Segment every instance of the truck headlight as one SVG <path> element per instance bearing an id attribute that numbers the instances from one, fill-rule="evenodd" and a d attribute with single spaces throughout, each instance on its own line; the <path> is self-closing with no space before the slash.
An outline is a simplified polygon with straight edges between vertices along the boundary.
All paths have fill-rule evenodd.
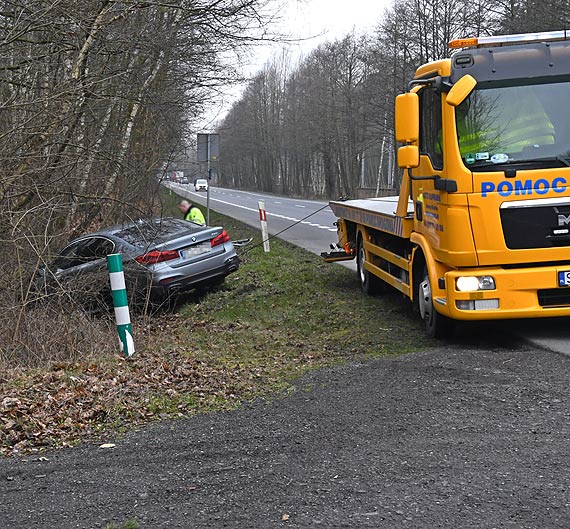
<path id="1" fill-rule="evenodd" d="M 463 292 L 470 292 L 484 290 L 493 290 L 496 288 L 494 278 L 490 276 L 461 276 L 456 279 L 456 287 L 458 291 Z"/>

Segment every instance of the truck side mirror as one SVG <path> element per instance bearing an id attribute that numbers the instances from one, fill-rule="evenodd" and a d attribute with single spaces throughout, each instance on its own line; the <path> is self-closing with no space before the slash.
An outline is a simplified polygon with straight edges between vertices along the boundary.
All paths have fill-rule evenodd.
<path id="1" fill-rule="evenodd" d="M 456 107 L 460 104 L 466 99 L 476 86 L 477 82 L 471 75 L 467 74 L 459 79 L 453 86 L 447 94 L 446 99 L 447 104 Z"/>
<path id="2" fill-rule="evenodd" d="M 396 97 L 395 112 L 395 130 L 397 142 L 408 144 L 398 148 L 397 160 L 399 167 L 408 168 L 413 168 L 419 166 L 419 147 L 416 145 L 419 138 L 419 98 L 416 92 L 408 92 L 410 93 L 401 94 Z"/>
<path id="3" fill-rule="evenodd" d="M 404 168 L 409 168 L 407 169 L 418 167 L 420 159 L 419 154 L 419 150 L 418 146 L 414 145 L 406 145 L 399 148 L 397 154 L 397 160 L 398 166 Z"/>
<path id="4" fill-rule="evenodd" d="M 396 141 L 402 143 L 413 143 L 418 141 L 419 137 L 419 98 L 417 94 L 412 92 L 397 95 L 395 106 L 395 129 Z"/>

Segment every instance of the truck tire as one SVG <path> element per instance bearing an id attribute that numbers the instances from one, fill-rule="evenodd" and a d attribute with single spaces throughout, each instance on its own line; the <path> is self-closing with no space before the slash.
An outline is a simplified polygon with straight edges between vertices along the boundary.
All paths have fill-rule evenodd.
<path id="1" fill-rule="evenodd" d="M 419 284 L 418 291 L 418 304 L 420 316 L 424 320 L 427 334 L 431 337 L 436 338 L 444 338 L 453 335 L 454 326 L 452 320 L 438 313 L 435 309 L 434 305 L 431 285 L 427 268 L 423 269 L 422 280 Z"/>
<path id="2" fill-rule="evenodd" d="M 362 236 L 359 236 L 357 246 L 357 271 L 362 291 L 366 294 L 371 295 L 379 293 L 382 289 L 381 287 L 382 283 L 380 279 L 372 274 L 367 270 L 365 268 L 364 264 L 366 261 L 366 253 L 363 242 Z"/>

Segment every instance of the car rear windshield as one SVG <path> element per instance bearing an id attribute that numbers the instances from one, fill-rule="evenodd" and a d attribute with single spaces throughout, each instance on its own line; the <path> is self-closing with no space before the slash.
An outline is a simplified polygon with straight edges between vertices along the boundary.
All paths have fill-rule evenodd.
<path id="1" fill-rule="evenodd" d="M 199 231 L 204 228 L 194 226 L 182 220 L 173 218 L 162 219 L 158 219 L 154 221 L 145 221 L 128 227 L 116 233 L 117 236 L 129 243 L 135 245 L 139 245 L 142 243 L 152 243 L 157 244 L 164 241 L 175 238 L 180 234 L 186 233 L 194 231 Z"/>

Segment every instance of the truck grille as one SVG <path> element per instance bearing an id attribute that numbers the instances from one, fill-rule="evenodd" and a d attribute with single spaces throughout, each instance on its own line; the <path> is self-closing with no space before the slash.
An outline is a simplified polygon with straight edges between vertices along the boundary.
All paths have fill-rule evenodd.
<path id="1" fill-rule="evenodd" d="M 539 305 L 546 308 L 551 307 L 557 307 L 570 305 L 570 288 L 566 288 L 560 289 L 549 289 L 537 290 Z"/>
<path id="2" fill-rule="evenodd" d="M 502 205 L 500 211 L 501 222 L 506 246 L 510 249 L 548 248 L 553 247 L 570 246 L 570 198 L 552 199 L 507 202 Z"/>

